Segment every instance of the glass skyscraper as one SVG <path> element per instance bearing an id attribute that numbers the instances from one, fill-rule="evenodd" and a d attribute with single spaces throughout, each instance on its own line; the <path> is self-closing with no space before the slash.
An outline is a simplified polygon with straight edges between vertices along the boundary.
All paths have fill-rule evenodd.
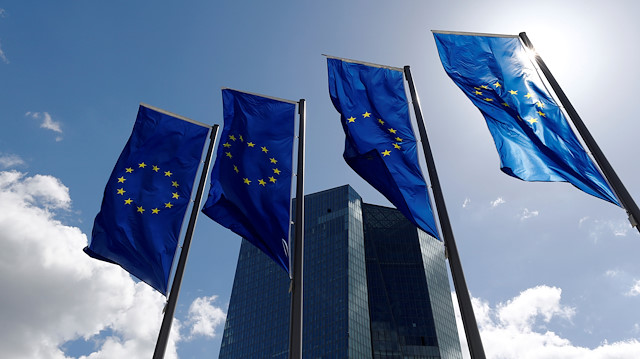
<path id="1" fill-rule="evenodd" d="M 304 358 L 429 358 L 462 359 L 442 243 L 415 227 L 396 209 L 366 204 L 349 185 L 305 196 L 305 248 L 304 279 L 303 352 Z M 243 240 L 240 251 L 219 358 L 288 358 L 290 299 L 288 275 L 256 247 Z"/>

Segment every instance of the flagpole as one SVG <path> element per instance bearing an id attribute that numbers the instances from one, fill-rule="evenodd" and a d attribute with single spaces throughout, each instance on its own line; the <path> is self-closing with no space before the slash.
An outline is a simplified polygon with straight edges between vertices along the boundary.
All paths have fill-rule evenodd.
<path id="1" fill-rule="evenodd" d="M 627 211 L 631 225 L 640 231 L 638 224 L 640 219 L 640 210 L 602 151 L 591 134 L 564 92 L 540 56 L 536 51 L 525 32 L 521 32 L 519 36 L 522 41 L 529 50 L 534 54 L 535 60 L 565 109 L 567 113 L 607 180 L 616 194 L 621 203 L 623 208 Z"/>
<path id="2" fill-rule="evenodd" d="M 451 272 L 455 290 L 457 296 L 471 358 L 476 359 L 484 359 L 485 355 L 482 342 L 473 310 L 471 300 L 460 261 L 451 225 L 446 208 L 434 161 L 430 147 L 418 98 L 411 74 L 409 66 L 404 66 L 404 72 L 408 82 L 413 105 L 419 132 L 421 139 L 428 172 L 433 191 L 434 199 L 444 242 L 448 255 Z"/>
<path id="3" fill-rule="evenodd" d="M 296 205 L 295 216 L 295 233 L 293 249 L 293 266 L 291 284 L 291 298 L 290 321 L 289 346 L 289 359 L 302 359 L 302 353 L 303 311 L 303 275 L 304 253 L 304 172 L 305 146 L 304 142 L 305 134 L 305 128 L 306 114 L 305 99 L 299 100 L 299 113 L 300 117 L 297 161 Z"/>
<path id="4" fill-rule="evenodd" d="M 153 359 L 163 359 L 165 353 L 180 289 L 185 267 L 196 222 L 200 209 L 200 204 L 204 191 L 212 156 L 219 125 L 215 124 L 212 128 L 210 138 L 210 142 L 193 205 L 191 214 L 182 248 L 168 300 L 165 309 L 164 316 L 154 352 Z"/>

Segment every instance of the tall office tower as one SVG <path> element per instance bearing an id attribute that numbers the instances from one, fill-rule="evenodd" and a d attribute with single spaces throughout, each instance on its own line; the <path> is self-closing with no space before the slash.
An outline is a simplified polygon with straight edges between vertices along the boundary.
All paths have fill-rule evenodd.
<path id="1" fill-rule="evenodd" d="M 462 358 L 455 320 L 442 243 L 415 227 L 398 210 L 364 203 L 361 198 L 349 185 L 305 196 L 305 238 L 303 340 L 303 354 L 305 358 L 431 358 L 455 359 Z M 288 358 L 290 302 L 289 278 L 282 269 L 249 243 L 242 241 L 219 358 Z"/>

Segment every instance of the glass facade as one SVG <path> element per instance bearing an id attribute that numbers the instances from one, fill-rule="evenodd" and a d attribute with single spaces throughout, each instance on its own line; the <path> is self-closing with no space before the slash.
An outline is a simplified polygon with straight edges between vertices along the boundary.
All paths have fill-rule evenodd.
<path id="1" fill-rule="evenodd" d="M 413 359 L 422 358 L 461 358 L 460 347 L 456 327 L 442 243 L 422 231 L 418 231 L 400 212 L 394 209 L 363 203 L 364 233 L 366 254 L 367 276 L 373 358 Z"/>
<path id="2" fill-rule="evenodd" d="M 410 224 L 397 210 L 363 203 L 360 197 L 349 185 L 305 196 L 305 240 L 303 353 L 306 358 L 461 358 L 442 244 Z M 243 240 L 238 261 L 219 358 L 287 358 L 290 308 L 289 279 L 286 273 L 259 250 Z"/>

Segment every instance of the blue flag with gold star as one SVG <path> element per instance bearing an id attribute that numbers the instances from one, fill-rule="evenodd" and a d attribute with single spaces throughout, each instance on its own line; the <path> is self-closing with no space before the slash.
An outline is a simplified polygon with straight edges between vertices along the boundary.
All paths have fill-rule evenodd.
<path id="1" fill-rule="evenodd" d="M 189 204 L 196 174 L 210 127 L 141 104 L 132 133 L 113 170 L 106 186 L 101 209 L 95 218 L 90 245 L 83 250 L 91 257 L 117 264 L 161 293 L 167 295 L 169 276 L 185 213 Z"/>
<path id="2" fill-rule="evenodd" d="M 293 148 L 296 108 L 296 103 L 284 101 L 229 89 L 222 90 L 224 124 L 211 176 L 211 185 L 209 195 L 202 212 L 220 224 L 247 240 L 260 249 L 289 273 L 289 241 Z"/>
<path id="3" fill-rule="evenodd" d="M 499 153 L 502 171 L 511 176 L 527 181 L 568 182 L 587 193 L 620 206 L 614 193 L 586 152 L 569 125 L 563 113 L 546 88 L 526 50 L 517 36 L 482 35 L 461 33 L 445 33 L 433 32 L 441 61 L 447 73 L 484 116 Z"/>
<path id="4" fill-rule="evenodd" d="M 341 121 L 346 137 L 343 157 L 350 167 L 383 195 L 414 224 L 436 238 L 438 235 L 428 195 L 426 183 L 419 166 L 416 147 L 416 141 L 411 124 L 402 70 L 368 65 L 328 57 L 328 75 L 330 96 L 334 106 L 341 115 Z"/>

